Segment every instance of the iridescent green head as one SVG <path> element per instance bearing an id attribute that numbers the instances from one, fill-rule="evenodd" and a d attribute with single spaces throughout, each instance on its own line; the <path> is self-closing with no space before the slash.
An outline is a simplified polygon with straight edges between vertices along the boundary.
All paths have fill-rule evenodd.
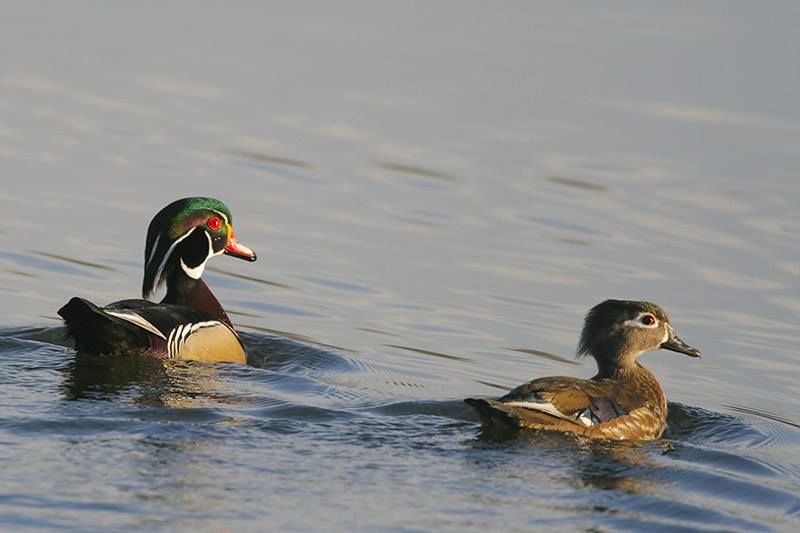
<path id="1" fill-rule="evenodd" d="M 695 357 L 700 357 L 700 352 L 682 341 L 675 333 L 665 312 L 660 306 L 645 301 L 607 300 L 592 308 L 586 316 L 584 326 L 578 348 L 578 356 L 593 355 L 601 367 L 610 365 L 620 367 L 634 364 L 636 358 L 644 352 L 663 348 Z"/>
<path id="2" fill-rule="evenodd" d="M 155 215 L 148 228 L 145 251 L 145 271 L 142 290 L 143 297 L 147 298 L 162 283 L 179 269 L 190 278 L 199 279 L 209 258 L 223 253 L 251 261 L 256 261 L 256 253 L 237 242 L 232 224 L 232 216 L 228 208 L 219 200 L 205 197 L 191 197 L 175 201 L 165 207 Z"/>

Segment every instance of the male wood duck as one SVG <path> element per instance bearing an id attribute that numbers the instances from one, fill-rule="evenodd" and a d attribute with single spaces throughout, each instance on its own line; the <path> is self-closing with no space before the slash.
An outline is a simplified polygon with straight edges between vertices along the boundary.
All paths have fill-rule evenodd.
<path id="1" fill-rule="evenodd" d="M 667 405 L 665 393 L 654 375 L 636 360 L 642 353 L 662 348 L 695 357 L 701 357 L 700 351 L 683 342 L 675 333 L 664 310 L 653 303 L 640 301 L 606 300 L 591 309 L 587 314 L 577 352 L 579 356 L 592 355 L 598 364 L 598 374 L 588 380 L 570 377 L 544 377 L 519 386 L 497 400 L 471 398 L 464 400 L 477 410 L 484 424 L 491 427 L 524 428 L 562 431 L 599 439 L 653 440 L 660 437 L 666 427 Z"/>
<path id="2" fill-rule="evenodd" d="M 214 362 L 246 362 L 245 350 L 226 313 L 201 277 L 208 260 L 222 253 L 250 261 L 256 261 L 256 254 L 236 240 L 230 210 L 221 201 L 203 197 L 191 197 L 172 202 L 157 213 L 149 225 L 146 240 L 142 299 L 131 299 L 115 302 L 101 308 L 82 298 L 74 297 L 57 312 L 65 319 L 68 336 L 74 338 L 76 350 L 83 353 L 106 354 L 138 353 L 168 359 L 199 360 Z M 159 304 L 146 300 L 162 283 L 166 283 L 167 293 Z"/>

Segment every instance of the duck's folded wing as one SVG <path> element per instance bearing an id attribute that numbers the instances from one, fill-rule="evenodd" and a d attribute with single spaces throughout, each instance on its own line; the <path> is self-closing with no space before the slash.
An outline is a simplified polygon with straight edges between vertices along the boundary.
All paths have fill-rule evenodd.
<path id="1" fill-rule="evenodd" d="M 582 434 L 593 422 L 590 418 L 562 413 L 549 402 L 535 399 L 527 400 L 516 400 L 507 402 L 491 399 L 469 398 L 465 402 L 476 409 L 485 425 L 491 427 L 546 429 L 556 430 Z"/>
<path id="2" fill-rule="evenodd" d="M 167 340 L 171 333 L 180 325 L 201 323 L 210 321 L 211 317 L 204 311 L 185 306 L 162 304 L 155 304 L 146 300 L 132 299 L 119 301 L 111 304 L 101 309 L 104 313 L 126 321 L 155 335 L 163 340 Z"/>
<path id="3" fill-rule="evenodd" d="M 114 307 L 105 308 L 106 313 L 124 320 L 149 332 L 158 337 L 151 343 L 153 351 L 160 355 L 169 358 L 200 360 L 211 362 L 244 362 L 245 358 L 244 348 L 238 335 L 232 327 L 218 320 L 211 319 L 205 311 L 183 306 L 161 304 L 157 305 L 138 305 L 138 301 L 125 301 Z"/>
<path id="4" fill-rule="evenodd" d="M 625 409 L 614 400 L 614 386 L 608 382 L 559 377 L 550 377 L 535 380 L 516 388 L 503 397 L 499 401 L 509 406 L 531 410 L 576 423 L 584 427 L 596 425 L 626 414 Z"/>

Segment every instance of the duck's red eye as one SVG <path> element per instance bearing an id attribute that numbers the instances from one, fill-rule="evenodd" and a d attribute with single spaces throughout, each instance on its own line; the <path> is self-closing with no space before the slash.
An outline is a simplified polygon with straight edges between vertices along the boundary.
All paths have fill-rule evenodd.
<path id="1" fill-rule="evenodd" d="M 219 230 L 222 224 L 221 218 L 217 216 L 213 216 L 207 221 L 207 225 L 211 230 L 215 230 L 213 231 Z"/>
<path id="2" fill-rule="evenodd" d="M 641 321 L 644 325 L 651 326 L 655 324 L 656 320 L 654 316 L 650 315 L 644 315 L 641 319 Z"/>

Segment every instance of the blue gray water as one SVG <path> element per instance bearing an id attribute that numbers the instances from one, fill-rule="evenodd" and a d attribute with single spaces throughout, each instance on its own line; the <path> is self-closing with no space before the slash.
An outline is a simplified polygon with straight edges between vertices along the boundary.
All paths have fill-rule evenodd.
<path id="1" fill-rule="evenodd" d="M 108 4 L 4 4 L 0 21 L 0 170 L 4 223 L 0 227 L 0 525 L 2 529 L 386 530 L 627 529 L 796 530 L 800 525 L 800 418 L 797 413 L 800 330 L 800 111 L 797 103 L 800 8 L 790 2 L 763 8 L 735 2 L 680 8 L 627 2 L 610 7 L 537 4 L 414 3 L 401 6 L 349 4 Z M 260 254 L 255 264 L 217 257 L 205 276 L 241 332 L 251 357 L 248 366 L 185 364 L 75 356 L 54 312 L 74 294 L 102 303 L 138 295 L 146 225 L 161 206 L 187 194 L 216 196 L 232 209 L 239 239 Z M 532 377 L 557 374 L 591 376 L 592 363 L 572 358 L 585 310 L 607 297 L 646 299 L 665 305 L 680 336 L 705 353 L 701 361 L 662 351 L 642 359 L 659 376 L 670 399 L 669 429 L 662 440 L 646 444 L 588 443 L 558 435 L 532 433 L 505 440 L 484 437 L 462 397 L 497 394 Z"/>

